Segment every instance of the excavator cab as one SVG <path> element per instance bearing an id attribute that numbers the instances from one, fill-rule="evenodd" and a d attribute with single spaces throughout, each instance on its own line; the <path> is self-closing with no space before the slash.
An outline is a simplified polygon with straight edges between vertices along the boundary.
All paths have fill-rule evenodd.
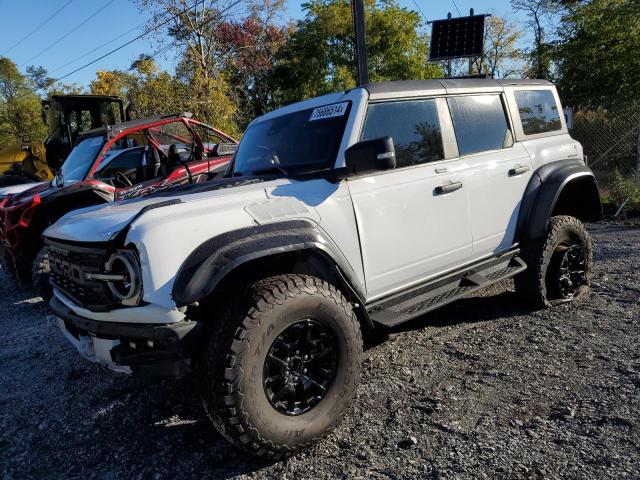
<path id="1" fill-rule="evenodd" d="M 69 154 L 79 134 L 91 129 L 118 123 L 126 120 L 122 99 L 114 96 L 86 95 L 55 95 L 42 102 L 42 118 L 48 128 L 48 136 L 44 142 L 31 141 L 3 149 L 0 154 L 0 187 L 43 180 L 51 180 Z"/>
<path id="2" fill-rule="evenodd" d="M 49 135 L 45 141 L 46 155 L 46 162 L 52 171 L 57 171 L 70 152 L 79 134 L 88 130 L 121 122 L 125 120 L 122 100 L 116 97 L 108 96 L 82 95 L 66 95 L 64 96 L 53 96 L 48 100 L 42 102 L 43 108 L 42 113 L 43 119 L 48 127 Z"/>

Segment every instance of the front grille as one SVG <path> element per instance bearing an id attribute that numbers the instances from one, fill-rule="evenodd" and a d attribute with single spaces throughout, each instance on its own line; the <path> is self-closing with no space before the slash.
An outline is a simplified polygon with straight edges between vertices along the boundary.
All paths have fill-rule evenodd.
<path id="1" fill-rule="evenodd" d="M 89 273 L 99 273 L 107 252 L 106 248 L 80 247 L 47 240 L 51 282 L 53 286 L 78 305 L 96 311 L 106 311 L 113 305 L 113 300 L 104 282 L 88 281 L 85 275 Z"/>

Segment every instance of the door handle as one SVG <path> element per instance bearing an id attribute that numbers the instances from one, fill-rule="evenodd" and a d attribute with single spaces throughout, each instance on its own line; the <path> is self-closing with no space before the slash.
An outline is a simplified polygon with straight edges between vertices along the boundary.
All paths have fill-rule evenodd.
<path id="1" fill-rule="evenodd" d="M 511 176 L 516 176 L 522 174 L 526 172 L 530 169 L 528 166 L 517 166 L 513 168 L 512 168 L 508 171 L 508 175 Z"/>
<path id="2" fill-rule="evenodd" d="M 435 187 L 434 191 L 435 195 L 440 195 L 450 193 L 457 190 L 462 188 L 463 184 L 460 182 L 454 182 L 448 184 L 442 185 Z"/>
<path id="3" fill-rule="evenodd" d="M 448 172 L 448 168 L 446 167 L 439 167 L 435 169 L 435 173 L 438 174 L 446 173 Z"/>

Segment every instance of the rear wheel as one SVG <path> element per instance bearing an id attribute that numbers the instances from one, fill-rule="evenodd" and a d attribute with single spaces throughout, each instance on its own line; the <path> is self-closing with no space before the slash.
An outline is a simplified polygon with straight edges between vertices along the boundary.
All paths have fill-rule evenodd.
<path id="1" fill-rule="evenodd" d="M 571 301 L 579 298 L 589 291 L 593 268 L 593 251 L 591 238 L 582 223 L 576 218 L 569 216 L 555 216 L 550 219 L 547 234 L 541 241 L 525 250 L 524 259 L 528 266 L 527 270 L 515 277 L 515 284 L 516 292 L 522 300 L 534 307 L 538 308 Z"/>
<path id="2" fill-rule="evenodd" d="M 203 398 L 205 407 L 214 425 L 228 440 L 254 454 L 270 458 L 279 458 L 309 445 L 326 434 L 334 427 L 353 401 L 359 381 L 362 350 L 360 327 L 351 305 L 337 288 L 318 278 L 301 275 L 281 275 L 254 282 L 215 327 L 205 358 L 203 369 Z"/>
<path id="3" fill-rule="evenodd" d="M 45 302 L 48 302 L 51 298 L 53 294 L 53 289 L 49 280 L 50 272 L 50 268 L 48 256 L 48 251 L 47 247 L 43 247 L 37 254 L 32 266 L 32 282 L 33 288 L 36 294 L 42 297 Z"/>

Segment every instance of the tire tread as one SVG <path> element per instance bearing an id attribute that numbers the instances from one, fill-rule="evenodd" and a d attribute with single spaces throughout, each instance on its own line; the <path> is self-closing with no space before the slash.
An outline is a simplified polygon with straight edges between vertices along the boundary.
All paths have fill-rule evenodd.
<path id="1" fill-rule="evenodd" d="M 347 327 L 359 331 L 360 325 L 351 305 L 340 291 L 325 281 L 312 276 L 293 274 L 286 274 L 259 280 L 250 285 L 241 297 L 248 305 L 244 303 L 245 314 L 238 326 L 234 322 L 234 318 L 240 318 L 238 308 L 242 308 L 242 304 L 227 309 L 221 317 L 212 334 L 206 356 L 203 375 L 206 387 L 203 392 L 205 408 L 213 424 L 226 439 L 252 454 L 267 458 L 276 459 L 288 456 L 300 449 L 306 448 L 328 434 L 334 428 L 345 413 L 346 409 L 336 419 L 330 428 L 307 442 L 293 445 L 278 444 L 262 437 L 260 433 L 250 422 L 249 415 L 243 408 L 243 395 L 239 389 L 239 383 L 242 377 L 242 357 L 249 349 L 250 331 L 259 327 L 262 322 L 267 320 L 275 305 L 281 305 L 289 298 L 294 298 L 300 295 L 320 295 L 336 303 L 345 313 L 345 317 L 352 324 Z M 360 365 L 362 358 L 362 338 L 358 336 L 357 361 Z"/>

